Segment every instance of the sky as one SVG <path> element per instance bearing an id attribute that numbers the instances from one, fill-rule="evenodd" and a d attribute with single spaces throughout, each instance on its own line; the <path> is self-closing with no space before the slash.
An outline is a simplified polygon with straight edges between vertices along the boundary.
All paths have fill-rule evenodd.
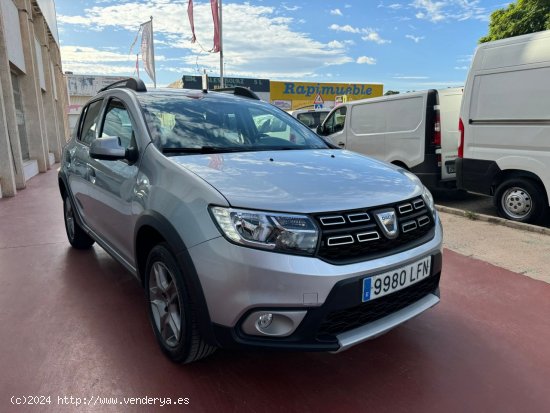
<path id="1" fill-rule="evenodd" d="M 385 90 L 405 91 L 463 86 L 479 38 L 487 33 L 491 11 L 507 6 L 507 2 L 486 0 L 349 0 L 289 1 L 257 0 L 242 1 L 222 0 L 222 29 L 225 76 L 295 81 L 382 83 Z M 97 0 L 93 1 L 55 0 L 63 69 L 78 74 L 130 76 L 135 74 L 135 62 L 141 38 L 130 55 L 130 49 L 140 25 L 153 15 L 156 63 L 157 86 L 165 86 L 185 75 L 197 75 L 206 70 L 209 75 L 218 77 L 220 64 L 219 53 L 209 53 L 213 45 L 213 28 L 210 1 L 194 1 L 194 18 L 197 43 L 191 43 L 191 31 L 187 15 L 188 0 Z M 147 85 L 152 83 L 141 67 L 140 74 Z"/>

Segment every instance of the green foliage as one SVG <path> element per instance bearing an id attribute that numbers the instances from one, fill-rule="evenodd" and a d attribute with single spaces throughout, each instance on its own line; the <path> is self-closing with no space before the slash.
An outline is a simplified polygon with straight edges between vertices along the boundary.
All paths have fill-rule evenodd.
<path id="1" fill-rule="evenodd" d="M 509 4 L 508 7 L 494 11 L 491 15 L 488 35 L 480 38 L 479 43 L 502 39 L 506 38 L 550 29 L 550 0 L 517 0 L 517 2 Z"/>

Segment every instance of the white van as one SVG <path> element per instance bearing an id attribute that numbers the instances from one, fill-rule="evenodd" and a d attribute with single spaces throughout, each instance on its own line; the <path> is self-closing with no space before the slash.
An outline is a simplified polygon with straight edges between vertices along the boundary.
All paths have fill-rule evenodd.
<path id="1" fill-rule="evenodd" d="M 330 111 L 330 109 L 300 109 L 289 112 L 291 115 L 299 120 L 311 129 L 315 131 L 317 128 L 324 120 Z"/>
<path id="2" fill-rule="evenodd" d="M 536 33 L 482 44 L 477 49 L 468 76 L 460 116 L 461 135 L 459 148 L 458 175 L 458 187 L 466 190 L 494 196 L 495 205 L 501 216 L 515 221 L 537 223 L 543 221 L 549 212 L 550 184 L 550 31 Z"/>
<path id="3" fill-rule="evenodd" d="M 441 187 L 454 187 L 456 183 L 455 164 L 459 134 L 458 129 L 458 118 L 462 93 L 462 88 L 432 90 L 386 96 L 344 103 L 335 108 L 327 117 L 321 126 L 317 129 L 317 133 L 335 145 L 404 167 L 414 173 L 430 188 Z"/>

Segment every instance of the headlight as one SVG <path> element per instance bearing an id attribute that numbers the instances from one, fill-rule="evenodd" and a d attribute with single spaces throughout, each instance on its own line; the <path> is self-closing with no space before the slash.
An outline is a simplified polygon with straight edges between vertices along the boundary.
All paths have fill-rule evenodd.
<path id="1" fill-rule="evenodd" d="M 274 213 L 229 208 L 213 206 L 210 210 L 223 235 L 231 241 L 242 245 L 276 251 L 306 254 L 313 254 L 316 248 L 318 239 L 318 231 L 311 219 L 306 216 Z"/>
<path id="2" fill-rule="evenodd" d="M 422 197 L 434 216 L 435 217 L 436 212 L 434 199 L 430 191 L 424 186 L 423 189 Z"/>

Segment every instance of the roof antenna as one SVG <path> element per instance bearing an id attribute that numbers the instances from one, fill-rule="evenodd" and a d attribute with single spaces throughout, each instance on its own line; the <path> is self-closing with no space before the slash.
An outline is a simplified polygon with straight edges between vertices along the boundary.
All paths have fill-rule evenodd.
<path id="1" fill-rule="evenodd" d="M 204 93 L 208 93 L 208 76 L 206 72 L 206 69 L 204 69 L 204 72 L 202 76 L 202 90 Z"/>

